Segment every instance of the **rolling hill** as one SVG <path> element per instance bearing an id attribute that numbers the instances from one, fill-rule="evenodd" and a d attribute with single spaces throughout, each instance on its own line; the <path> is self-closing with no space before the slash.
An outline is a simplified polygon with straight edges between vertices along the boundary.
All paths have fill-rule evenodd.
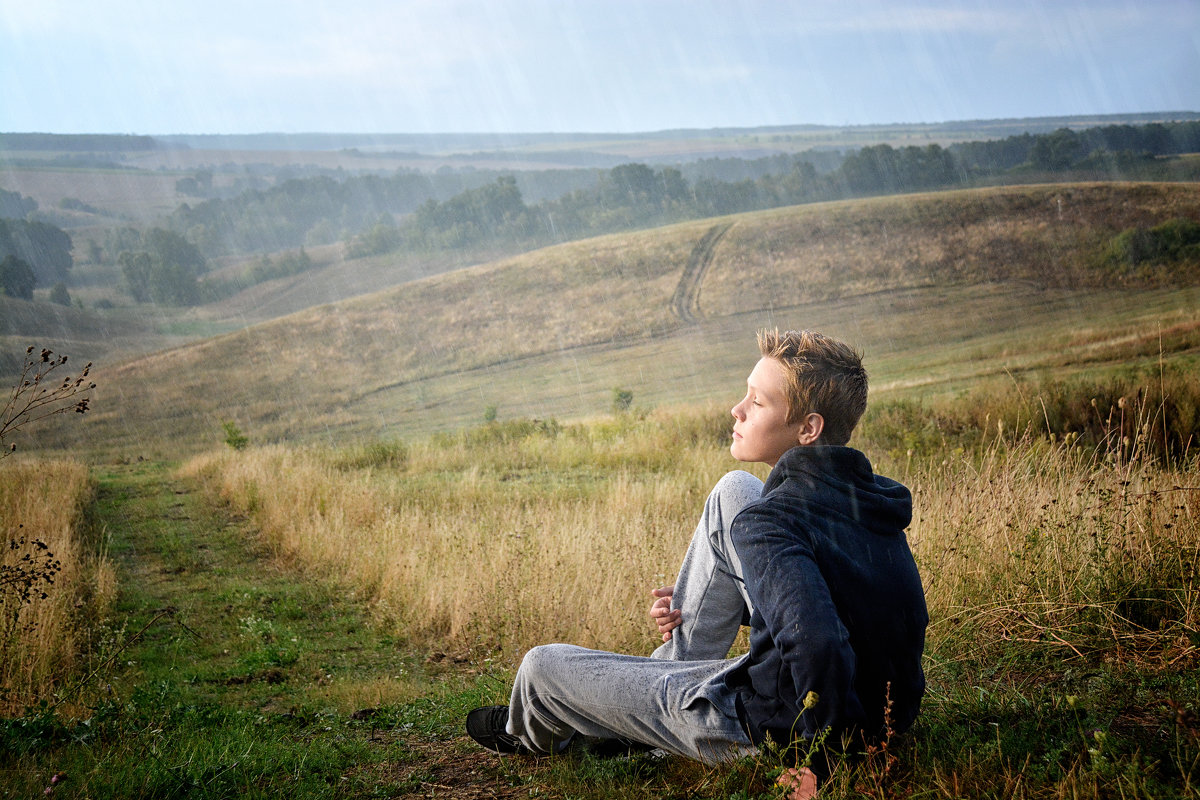
<path id="1" fill-rule="evenodd" d="M 763 325 L 820 328 L 864 348 L 876 393 L 955 393 L 984 377 L 1043 367 L 1068 370 L 1157 358 L 1194 359 L 1200 350 L 1200 304 L 1196 263 L 1126 270 L 1106 257 L 1116 235 L 1180 218 L 1200 221 L 1200 188 L 1192 184 L 1110 184 L 1104 183 L 985 189 L 797 206 L 571 243 L 415 281 L 362 297 L 326 305 L 98 370 L 94 412 L 83 423 L 38 430 L 38 443 L 124 453 L 178 453 L 219 444 L 221 422 L 231 419 L 256 441 L 337 441 L 366 436 L 413 436 L 475 423 L 491 405 L 501 417 L 581 417 L 607 412 L 613 387 L 632 389 L 636 406 L 731 400 L 754 357 L 752 331 Z"/>

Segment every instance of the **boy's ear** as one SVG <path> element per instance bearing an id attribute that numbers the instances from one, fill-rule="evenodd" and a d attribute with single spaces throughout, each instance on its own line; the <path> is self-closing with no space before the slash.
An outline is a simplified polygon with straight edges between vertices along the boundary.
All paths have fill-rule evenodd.
<path id="1" fill-rule="evenodd" d="M 822 415 L 816 412 L 809 412 L 802 421 L 798 433 L 798 443 L 803 446 L 817 443 L 823 432 L 824 424 L 824 420 Z"/>

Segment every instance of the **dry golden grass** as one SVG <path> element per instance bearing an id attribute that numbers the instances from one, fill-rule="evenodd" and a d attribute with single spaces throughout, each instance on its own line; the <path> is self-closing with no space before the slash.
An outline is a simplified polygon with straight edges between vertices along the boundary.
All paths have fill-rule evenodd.
<path id="1" fill-rule="evenodd" d="M 35 540 L 43 542 L 60 566 L 51 584 L 38 579 L 33 585 L 33 601 L 23 603 L 14 585 L 0 586 L 0 622 L 15 621 L 12 638 L 0 643 L 3 665 L 0 675 L 0 711 L 10 711 L 36 699 L 69 671 L 77 652 L 83 619 L 90 614 L 100 613 L 116 596 L 116 576 L 106 557 L 98 556 L 85 540 L 84 514 L 94 497 L 94 487 L 84 464 L 62 461 L 7 461 L 0 466 L 0 529 L 4 534 L 4 552 L 0 555 L 5 577 L 15 579 L 21 574 L 28 574 L 30 563 L 20 560 L 28 554 L 33 557 L 34 574 L 45 574 L 43 552 L 33 545 Z"/>
<path id="2" fill-rule="evenodd" d="M 1023 280 L 1043 288 L 1081 288 L 1116 284 L 1097 264 L 1097 256 L 1111 236 L 1127 228 L 1195 213 L 1195 187 L 1188 185 L 1111 184 L 1105 183 L 954 191 L 803 206 L 742 216 L 717 247 L 715 268 L 705 282 L 701 304 L 707 314 L 730 314 L 919 286 Z"/>
<path id="3" fill-rule="evenodd" d="M 639 422 L 608 422 L 494 440 L 466 435 L 409 447 L 394 467 L 348 466 L 343 453 L 276 447 L 203 456 L 187 466 L 254 519 L 280 555 L 318 572 L 343 576 L 369 594 L 382 620 L 397 632 L 425 645 L 459 652 L 500 650 L 509 659 L 534 644 L 553 640 L 636 653 L 647 653 L 654 643 L 646 613 L 650 587 L 672 581 L 705 495 L 721 474 L 738 466 L 710 434 L 718 417 L 682 412 Z M 1196 657 L 1200 622 L 1194 567 L 1200 548 L 1200 477 L 1194 460 L 1180 469 L 1102 458 L 1080 448 L 1006 436 L 981 456 L 882 466 L 914 488 L 917 514 L 909 531 L 926 584 L 931 613 L 930 651 L 962 653 L 1015 639 L 1059 650 L 1068 658 L 1106 649 L 1160 667 Z"/>
<path id="4" fill-rule="evenodd" d="M 1022 328 L 1028 339 L 1005 344 L 1041 346 L 1044 311 L 1060 322 L 1065 310 L 1074 314 L 1071 326 L 1103 327 L 1121 308 L 1120 294 L 1154 291 L 1116 286 L 1091 261 L 1112 235 L 1125 228 L 1195 213 L 1200 187 L 1189 184 L 1085 184 L 977 190 L 792 207 L 575 242 L 422 280 L 333 305 L 323 306 L 107 369 L 87 431 L 47 431 L 44 441 L 61 446 L 74 442 L 145 443 L 196 450 L 219 440 L 220 423 L 231 418 L 257 441 L 311 441 L 348 432 L 370 435 L 397 424 L 408 434 L 446 428 L 478 420 L 485 406 L 529 401 L 542 410 L 512 414 L 577 418 L 606 409 L 605 395 L 617 381 L 597 385 L 589 368 L 602 361 L 615 362 L 648 343 L 675 342 L 671 363 L 653 369 L 617 370 L 618 384 L 633 390 L 638 402 L 665 381 L 692 382 L 720 367 L 713 343 L 731 329 L 744 336 L 763 324 L 810 328 L 814 320 L 878 355 L 895 349 L 914 362 L 924 355 L 920 344 L 984 339 Z M 676 316 L 671 303 L 693 249 L 717 222 L 734 223 L 717 245 L 697 293 L 701 319 L 688 323 Z M 991 340 L 954 356 L 957 366 L 977 355 L 993 369 L 1014 367 L 995 363 Z M 986 307 L 957 309 L 962 293 L 976 306 L 980 289 L 997 285 L 995 315 Z M 667 400 L 712 399 L 710 388 Z M 724 386 L 743 377 L 721 374 L 706 386 Z M 1185 324 L 1195 321 L 1194 303 L 1181 296 L 1175 302 L 1192 310 Z M 939 380 L 905 370 L 908 381 Z M 1015 312 L 1005 294 L 1022 297 Z"/>
<path id="5" fill-rule="evenodd" d="M 1083 448 L 1030 440 L 994 445 L 980 461 L 952 460 L 912 471 L 908 477 L 916 497 L 914 521 L 910 529 L 932 612 L 930 639 L 935 649 L 966 659 L 1013 641 L 1056 650 L 1066 660 L 1107 652 L 1109 657 L 1154 668 L 1197 663 L 1200 611 L 1195 571 L 1200 553 L 1200 474 L 1194 462 L 1183 468 L 1153 466 L 1137 456 L 1131 462 L 1099 457 Z"/>
<path id="6" fill-rule="evenodd" d="M 538 435 L 490 449 L 509 451 L 510 458 L 480 464 L 467 444 L 412 448 L 404 470 L 341 469 L 332 453 L 276 447 L 201 457 L 187 467 L 215 484 L 227 500 L 253 514 L 267 541 L 285 558 L 322 573 L 344 576 L 371 596 L 377 614 L 398 633 L 431 646 L 458 651 L 501 649 L 512 655 L 549 636 L 597 647 L 645 649 L 649 641 L 644 613 L 651 588 L 667 581 L 686 543 L 719 455 L 708 445 L 673 449 L 671 470 L 659 472 L 661 454 L 652 452 L 653 442 L 598 446 L 579 436 L 564 434 L 554 439 Z"/>

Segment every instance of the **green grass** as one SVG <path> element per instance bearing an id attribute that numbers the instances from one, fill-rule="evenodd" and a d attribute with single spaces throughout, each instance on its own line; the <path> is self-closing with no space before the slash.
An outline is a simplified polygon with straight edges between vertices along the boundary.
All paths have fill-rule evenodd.
<path id="1" fill-rule="evenodd" d="M 415 729 L 418 742 L 456 738 L 463 706 L 481 693 L 479 677 L 426 663 L 401 642 L 372 628 L 364 603 L 335 582 L 307 579 L 283 569 L 258 548 L 252 532 L 190 485 L 174 480 L 164 464 L 140 464 L 102 470 L 96 522 L 110 531 L 110 555 L 118 565 L 122 594 L 112 618 L 94 631 L 90 663 L 100 670 L 78 693 L 66 682 L 58 711 L 32 709 L 22 717 L 0 722 L 0 797 L 38 797 L 56 773 L 66 776 L 55 795 L 87 797 L 363 797 L 396 795 L 406 779 L 391 768 L 412 758 L 405 731 Z M 431 701 L 449 693 L 465 698 L 443 711 L 430 715 Z"/>

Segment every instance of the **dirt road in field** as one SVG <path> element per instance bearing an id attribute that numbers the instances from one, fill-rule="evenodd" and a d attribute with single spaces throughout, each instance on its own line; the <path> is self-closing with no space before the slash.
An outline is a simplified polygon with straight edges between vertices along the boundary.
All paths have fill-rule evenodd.
<path id="1" fill-rule="evenodd" d="M 463 708 L 481 701 L 496 678 L 484 678 L 463 660 L 417 652 L 374 624 L 365 597 L 327 580 L 299 574 L 261 543 L 251 523 L 208 494 L 196 479 L 180 477 L 165 465 L 140 464 L 111 468 L 100 479 L 97 518 L 111 534 L 110 554 L 122 585 L 117 613 L 131 636 L 112 681 L 117 697 L 135 697 L 152 685 L 166 708 L 205 708 L 198 731 L 170 721 L 157 724 L 156 747 L 200 753 L 208 751 L 192 741 L 237 741 L 245 719 L 257 720 L 250 741 L 230 745 L 229 751 L 246 750 L 232 768 L 218 752 L 213 763 L 195 765 L 199 775 L 221 776 L 223 783 L 201 786 L 213 796 L 260 796 L 268 785 L 287 797 L 324 797 L 332 780 L 338 797 L 506 798 L 530 796 L 530 779 L 545 767 L 531 762 L 517 764 L 485 752 L 469 741 L 462 729 Z M 319 765 L 325 774 L 307 778 L 312 787 L 303 791 L 278 763 L 292 757 Z M 178 790 L 191 793 L 197 779 L 180 774 Z M 285 751 L 254 757 L 256 747 Z M 245 766 L 256 761 L 264 765 L 259 773 Z M 97 775 L 94 789 L 101 792 L 103 779 Z"/>
<path id="2" fill-rule="evenodd" d="M 716 245 L 732 226 L 733 222 L 727 222 L 711 227 L 695 246 L 685 267 L 672 299 L 672 310 L 684 322 L 690 323 L 698 320 L 702 315 L 699 304 L 700 291 L 704 276 L 712 262 Z"/>

